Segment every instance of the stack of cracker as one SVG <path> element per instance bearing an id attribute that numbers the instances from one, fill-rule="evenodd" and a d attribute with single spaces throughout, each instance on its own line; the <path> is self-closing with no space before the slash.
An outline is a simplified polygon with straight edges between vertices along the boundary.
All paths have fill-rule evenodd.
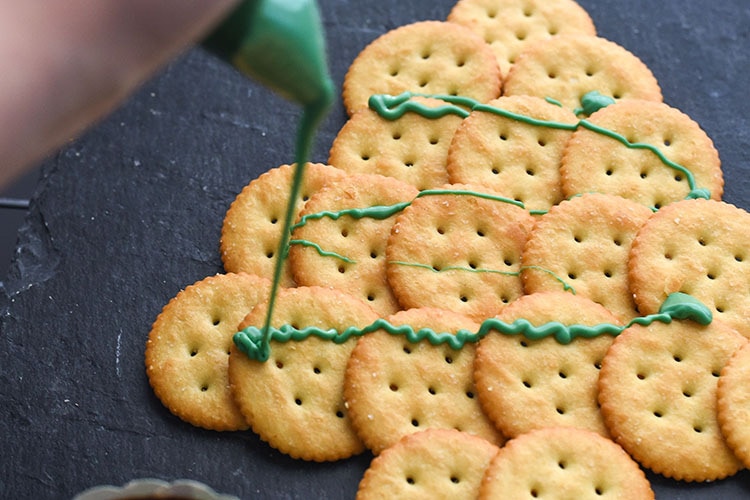
<path id="1" fill-rule="evenodd" d="M 663 102 L 657 80 L 635 54 L 596 35 L 590 16 L 571 0 L 459 0 L 446 21 L 422 21 L 387 32 L 361 51 L 346 76 L 342 96 L 349 118 L 332 145 L 327 163 L 308 163 L 271 326 L 341 332 L 385 319 L 389 325 L 452 335 L 478 331 L 489 317 L 509 324 L 523 319 L 533 325 L 616 325 L 619 334 L 560 341 L 491 332 L 461 347 L 411 340 L 385 329 L 335 342 L 312 336 L 301 340 L 271 341 L 270 360 L 253 361 L 232 343 L 236 331 L 265 325 L 272 274 L 294 168 L 290 164 L 271 169 L 245 187 L 232 204 L 222 225 L 221 254 L 227 273 L 207 278 L 181 291 L 157 317 L 147 343 L 145 368 L 155 393 L 174 414 L 195 426 L 222 431 L 251 429 L 273 447 L 293 457 L 313 461 L 341 460 L 369 449 L 375 456 L 360 484 L 358 497 L 549 498 L 650 498 L 654 495 L 641 467 L 684 482 L 726 478 L 750 463 L 750 326 L 750 213 L 721 201 L 723 181 L 719 157 L 710 138 L 691 118 Z M 686 320 L 639 323 L 638 318 L 655 314 L 672 293 L 688 294 L 704 303 L 713 316 L 708 325 Z M 368 104 L 372 96 L 403 94 L 420 109 L 392 119 Z M 381 216 L 353 215 L 373 207 L 399 207 Z M 584 101 L 593 95 L 606 104 L 589 108 Z"/>

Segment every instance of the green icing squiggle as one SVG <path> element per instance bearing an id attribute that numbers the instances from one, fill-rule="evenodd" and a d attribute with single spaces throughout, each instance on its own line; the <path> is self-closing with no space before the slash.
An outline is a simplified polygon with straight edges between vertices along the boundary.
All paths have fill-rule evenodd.
<path id="1" fill-rule="evenodd" d="M 431 329 L 415 329 L 408 325 L 393 325 L 382 318 L 363 328 L 349 327 L 342 331 L 334 329 L 322 329 L 317 327 L 295 328 L 289 325 L 284 325 L 278 328 L 270 327 L 265 335 L 263 330 L 252 325 L 234 334 L 233 340 L 238 349 L 254 361 L 266 362 L 271 356 L 270 339 L 278 342 L 301 341 L 313 336 L 339 344 L 381 329 L 392 335 L 404 336 L 408 342 L 416 343 L 426 339 L 433 345 L 446 344 L 453 349 L 459 350 L 468 343 L 476 343 L 492 331 L 507 335 L 521 335 L 531 340 L 537 340 L 552 336 L 560 344 L 567 345 L 577 338 L 591 338 L 603 335 L 615 336 L 634 324 L 647 326 L 656 321 L 668 324 L 675 320 L 691 320 L 705 326 L 712 321 L 712 313 L 704 304 L 691 296 L 683 293 L 672 293 L 663 303 L 658 313 L 634 319 L 624 326 L 605 323 L 591 326 L 587 325 L 565 325 L 559 322 L 551 322 L 536 326 L 524 319 L 517 320 L 512 323 L 507 323 L 495 318 L 489 318 L 483 322 L 477 332 L 461 329 L 455 333 L 437 332 Z"/>
<path id="2" fill-rule="evenodd" d="M 371 96 L 368 102 L 369 106 L 385 119 L 396 120 L 408 112 L 413 112 L 430 119 L 452 114 L 465 118 L 471 113 L 466 110 L 487 112 L 517 121 L 535 126 L 563 130 L 574 131 L 581 127 L 616 140 L 631 149 L 646 149 L 655 154 L 663 164 L 683 174 L 686 178 L 690 191 L 686 198 L 710 198 L 710 190 L 703 188 L 698 188 L 693 173 L 685 167 L 668 159 L 660 149 L 650 144 L 638 142 L 633 143 L 620 134 L 582 119 L 573 124 L 537 119 L 483 103 L 463 96 L 417 94 L 405 92 L 396 96 L 381 94 Z M 582 99 L 583 107 L 576 112 L 592 112 L 611 103 L 608 97 L 593 91 L 586 94 Z M 445 101 L 448 105 L 433 107 L 412 100 L 413 96 L 429 97 Z"/>

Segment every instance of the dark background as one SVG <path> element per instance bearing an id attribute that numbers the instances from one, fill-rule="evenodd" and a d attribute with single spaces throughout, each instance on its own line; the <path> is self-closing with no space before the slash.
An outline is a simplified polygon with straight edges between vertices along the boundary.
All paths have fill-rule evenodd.
<path id="1" fill-rule="evenodd" d="M 334 464 L 309 464 L 289 459 L 269 448 L 251 433 L 216 433 L 190 427 L 166 411 L 150 390 L 143 365 L 143 350 L 150 326 L 164 304 L 185 286 L 222 270 L 217 244 L 224 212 L 242 187 L 263 171 L 293 161 L 293 139 L 300 110 L 253 83 L 199 49 L 193 49 L 165 68 L 111 116 L 42 164 L 5 196 L 32 197 L 29 211 L 0 211 L 1 245 L 15 256 L 0 290 L 0 498 L 68 498 L 86 488 L 102 483 L 121 484 L 138 477 L 190 478 L 244 498 L 352 498 L 369 455 Z M 724 163 L 727 201 L 750 209 L 750 108 L 747 91 L 750 74 L 750 4 L 744 0 L 715 1 L 581 0 L 603 37 L 618 42 L 642 58 L 660 81 L 666 102 L 693 117 L 714 140 Z M 327 32 L 332 75 L 339 89 L 349 63 L 368 42 L 396 26 L 419 20 L 446 18 L 454 0 L 354 2 L 323 0 L 320 4 Z M 744 472 L 731 479 L 711 484 L 689 485 L 651 476 L 658 498 L 747 498 L 750 494 L 750 473 Z M 314 147 L 313 160 L 322 162 L 345 116 L 340 102 L 326 121 Z M 23 216 L 17 239 L 12 234 Z M 3 254 L 0 271 L 8 264 Z"/>

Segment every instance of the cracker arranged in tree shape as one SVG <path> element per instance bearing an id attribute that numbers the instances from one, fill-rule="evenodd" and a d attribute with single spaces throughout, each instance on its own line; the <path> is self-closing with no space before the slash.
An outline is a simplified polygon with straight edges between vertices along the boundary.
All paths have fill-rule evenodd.
<path id="1" fill-rule="evenodd" d="M 717 408 L 717 417 L 719 421 L 722 433 L 726 439 L 728 445 L 743 463 L 745 467 L 750 467 L 750 415 L 750 341 L 733 355 L 720 374 L 717 390 L 718 397 Z"/>
<path id="2" fill-rule="evenodd" d="M 294 169 L 294 165 L 283 165 L 268 171 L 247 185 L 233 201 L 223 221 L 220 244 L 222 261 L 227 272 L 245 272 L 272 279 L 277 250 L 281 237 Z M 327 165 L 310 163 L 305 166 L 305 176 L 296 205 L 298 212 L 313 193 L 318 191 L 329 182 L 344 177 L 344 172 Z M 293 286 L 294 282 L 288 265 L 285 264 L 281 282 L 282 286 Z"/>
<path id="3" fill-rule="evenodd" d="M 480 492 L 479 499 L 512 498 L 611 498 L 641 500 L 654 498 L 654 494 L 645 475 L 635 462 L 615 443 L 594 433 L 580 429 L 558 428 L 552 427 L 533 431 L 511 440 L 501 449 L 487 468 Z"/>
<path id="4" fill-rule="evenodd" d="M 608 437 L 608 432 L 598 408 L 597 397 L 597 383 L 601 362 L 613 339 L 607 334 L 592 339 L 577 338 L 567 345 L 561 344 L 553 337 L 531 340 L 522 335 L 512 336 L 491 332 L 479 342 L 474 367 L 474 373 L 479 399 L 486 413 L 507 437 L 515 437 L 541 427 L 573 427 L 586 429 Z M 546 292 L 522 296 L 502 311 L 498 318 L 509 324 L 517 320 L 526 320 L 536 327 L 558 321 L 564 325 L 584 325 L 593 326 L 603 323 L 618 324 L 618 319 L 603 307 L 586 299 L 565 292 Z"/>
<path id="5" fill-rule="evenodd" d="M 358 218 L 355 213 L 342 213 L 342 211 L 355 210 L 375 206 L 390 206 L 411 201 L 418 193 L 415 187 L 393 178 L 371 174 L 350 175 L 328 185 L 310 198 L 300 216 L 300 220 L 292 234 L 289 262 L 295 281 L 301 285 L 331 286 L 347 292 L 368 303 L 383 316 L 399 310 L 398 303 L 386 280 L 386 245 L 395 216 Z M 333 211 L 335 216 L 327 216 L 305 220 L 305 216 L 312 216 Z"/>
<path id="6" fill-rule="evenodd" d="M 695 297 L 712 309 L 715 315 L 745 336 L 750 338 L 750 295 L 746 291 L 750 289 L 750 214 L 728 203 L 712 200 L 697 199 L 676 202 L 666 206 L 649 218 L 634 239 L 629 260 L 629 279 L 636 303 L 643 315 L 655 313 L 668 295 L 675 292 L 683 292 Z"/>
<path id="7" fill-rule="evenodd" d="M 146 372 L 155 394 L 172 413 L 195 426 L 218 431 L 243 430 L 249 427 L 231 396 L 227 373 L 228 357 L 239 322 L 257 305 L 267 300 L 270 290 L 270 280 L 243 273 L 229 273 L 205 278 L 181 291 L 165 306 L 153 324 L 146 344 L 145 357 Z"/>
<path id="8" fill-rule="evenodd" d="M 596 28 L 587 12 L 572 0 L 459 0 L 448 15 L 448 21 L 466 26 L 483 38 L 489 44 L 496 56 L 502 74 L 506 76 L 524 49 L 535 41 L 549 38 L 558 35 L 573 34 L 596 35 Z"/>
<path id="9" fill-rule="evenodd" d="M 639 316 L 628 282 L 628 258 L 631 244 L 637 232 L 653 213 L 645 206 L 616 196 L 592 193 L 582 195 L 561 203 L 539 218 L 530 235 L 523 252 L 523 279 L 525 292 L 562 291 L 561 279 L 574 290 L 577 296 L 586 297 L 604 306 L 623 321 Z"/>
<path id="10" fill-rule="evenodd" d="M 430 428 L 458 429 L 481 437 L 495 444 L 502 444 L 504 438 L 482 411 L 477 400 L 472 375 L 475 345 L 466 345 L 458 351 L 447 345 L 433 346 L 426 340 L 416 343 L 411 343 L 384 330 L 379 330 L 362 337 L 352 353 L 347 366 L 344 388 L 344 395 L 354 428 L 370 450 L 377 454 L 397 442 L 405 435 Z M 467 317 L 449 311 L 430 308 L 413 308 L 388 317 L 387 322 L 395 326 L 407 325 L 417 330 L 428 328 L 436 332 L 455 334 L 459 330 L 477 331 L 478 325 Z"/>
<path id="11" fill-rule="evenodd" d="M 384 498 L 477 498 L 484 472 L 499 448 L 483 439 L 470 434 L 452 429 L 430 429 L 408 435 L 374 459 L 361 480 L 356 496 L 357 500 L 378 500 Z"/>
<path id="12" fill-rule="evenodd" d="M 655 323 L 649 326 L 633 325 L 617 337 L 604 359 L 599 380 L 599 397 L 602 413 L 614 440 L 642 465 L 668 477 L 688 481 L 709 481 L 723 478 L 736 472 L 743 466 L 726 444 L 720 431 L 716 413 L 717 385 L 720 372 L 730 358 L 747 340 L 724 322 L 715 318 L 709 325 L 703 326 L 690 322 L 674 325 Z"/>
<path id="13" fill-rule="evenodd" d="M 363 49 L 351 65 L 345 77 L 342 93 L 344 105 L 350 116 L 357 110 L 367 107 L 368 101 L 373 94 L 399 94 L 405 91 L 468 96 L 486 102 L 499 96 L 502 83 L 502 77 L 494 54 L 484 40 L 469 29 L 455 23 L 436 21 L 422 21 L 397 28 L 380 36 Z"/>
<path id="14" fill-rule="evenodd" d="M 360 495 L 476 493 L 479 476 L 496 453 L 478 493 L 488 497 L 544 496 L 549 492 L 585 497 L 653 498 L 643 473 L 609 435 L 646 467 L 667 476 L 690 481 L 725 477 L 747 462 L 745 367 L 747 346 L 749 306 L 748 212 L 719 201 L 724 186 L 718 155 L 706 134 L 684 114 L 661 103 L 661 90 L 649 69 L 625 48 L 595 36 L 589 16 L 569 0 L 459 0 L 446 22 L 421 21 L 383 34 L 362 50 L 345 77 L 342 97 L 350 119 L 335 139 L 327 165 L 308 163 L 288 249 L 278 250 L 293 167 L 274 168 L 246 186 L 231 206 L 222 227 L 221 252 L 227 275 L 208 278 L 178 294 L 154 323 L 146 353 L 147 371 L 155 393 L 173 413 L 195 425 L 220 430 L 251 428 L 271 446 L 292 457 L 315 461 L 340 460 L 369 448 L 377 455 L 360 485 Z M 265 329 L 269 280 L 276 260 L 289 254 L 269 330 Z M 510 67 L 504 86 L 500 66 Z"/>
<path id="15" fill-rule="evenodd" d="M 455 131 L 462 123 L 462 119 L 458 116 L 450 114 L 437 118 L 429 118 L 413 113 L 405 115 L 402 119 L 393 121 L 381 117 L 376 111 L 366 108 L 354 114 L 344 125 L 334 140 L 329 155 L 329 163 L 351 173 L 361 173 L 378 174 L 399 179 L 414 186 L 420 190 L 437 187 L 448 182 L 448 175 L 446 167 L 448 150 Z M 415 101 L 430 107 L 444 106 L 444 101 L 416 97 Z"/>
<path id="16" fill-rule="evenodd" d="M 573 110 L 579 108 L 583 96 L 593 90 L 616 100 L 627 99 L 662 100 L 661 89 L 651 71 L 639 58 L 618 44 L 600 37 L 583 35 L 563 35 L 536 42 L 522 52 L 504 81 L 503 95 L 529 95 L 557 100 L 563 107 Z"/>
<path id="17" fill-rule="evenodd" d="M 564 149 L 573 131 L 569 130 L 541 127 L 535 124 L 521 122 L 513 118 L 475 110 L 465 119 L 454 135 L 448 152 L 447 169 L 451 183 L 481 185 L 499 194 L 523 203 L 526 209 L 544 211 L 563 200 L 560 179 L 560 166 Z M 564 109 L 533 96 L 509 96 L 490 101 L 489 105 L 536 120 L 569 124 L 575 124 L 579 121 L 572 111 Z"/>
<path id="18" fill-rule="evenodd" d="M 465 185 L 449 185 L 445 190 L 417 198 L 396 218 L 387 247 L 387 270 L 388 280 L 402 308 L 423 307 L 434 307 L 451 309 L 479 320 L 492 316 L 523 293 L 520 275 L 521 252 L 534 222 L 528 212 L 506 200 L 496 198 L 484 188 Z"/>
<path id="19" fill-rule="evenodd" d="M 593 191 L 621 196 L 657 209 L 672 202 L 685 199 L 694 188 L 690 183 L 692 177 L 696 186 L 708 190 L 712 199 L 720 200 L 723 192 L 723 179 L 719 156 L 711 140 L 698 124 L 682 112 L 663 103 L 633 99 L 620 101 L 597 111 L 588 118 L 588 122 L 618 135 L 617 139 L 588 128 L 579 128 L 567 144 L 561 166 L 562 190 L 566 197 Z M 650 147 L 627 147 L 622 140 L 630 144 Z"/>
<path id="20" fill-rule="evenodd" d="M 333 461 L 346 458 L 364 451 L 364 446 L 352 428 L 343 399 L 344 373 L 349 356 L 356 343 L 355 338 L 340 344 L 312 337 L 302 341 L 283 343 L 272 341 L 271 359 L 263 363 L 250 359 L 235 347 L 231 352 L 228 371 L 232 394 L 242 414 L 255 432 L 272 447 L 295 458 L 316 461 Z M 272 320 L 273 327 L 289 324 L 297 328 L 316 327 L 341 331 L 348 327 L 364 327 L 377 319 L 377 314 L 366 304 L 345 293 L 333 289 L 318 287 L 300 287 L 281 290 L 278 294 Z M 249 326 L 262 327 L 265 323 L 268 303 L 263 303 L 254 309 L 239 325 L 239 330 Z"/>

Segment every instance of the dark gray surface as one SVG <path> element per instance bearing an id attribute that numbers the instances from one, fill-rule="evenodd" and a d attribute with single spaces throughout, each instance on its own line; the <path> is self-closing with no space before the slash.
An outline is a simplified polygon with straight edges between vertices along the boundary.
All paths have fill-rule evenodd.
<path id="1" fill-rule="evenodd" d="M 0 437 L 0 498 L 68 498 L 85 488 L 101 483 L 122 484 L 137 477 L 192 478 L 241 497 L 316 498 L 352 498 L 370 456 L 329 464 L 309 464 L 292 460 L 270 449 L 251 433 L 216 433 L 190 427 L 166 411 L 149 388 L 143 365 L 143 350 L 150 326 L 163 305 L 184 286 L 222 270 L 218 247 L 221 222 L 227 207 L 243 186 L 262 171 L 293 160 L 293 137 L 299 110 L 243 78 L 200 50 L 193 50 L 166 68 L 117 112 L 42 166 L 43 174 L 19 240 L 18 251 L 0 297 Z M 750 209 L 750 107 L 746 89 L 750 76 L 750 5 L 745 0 L 658 2 L 643 0 L 581 1 L 596 23 L 600 35 L 620 43 L 643 59 L 659 79 L 667 102 L 692 116 L 714 140 L 725 164 L 726 200 Z M 387 30 L 414 20 L 445 19 L 453 0 L 402 2 L 387 0 L 354 4 L 338 0 L 321 1 L 334 79 L 339 87 L 349 63 L 368 42 Z M 747 498 L 750 494 L 750 474 L 743 472 L 731 479 L 711 484 L 689 485 L 651 476 L 658 498 Z M 312 160 L 326 161 L 328 147 L 346 118 L 338 103 L 317 140 Z"/>

